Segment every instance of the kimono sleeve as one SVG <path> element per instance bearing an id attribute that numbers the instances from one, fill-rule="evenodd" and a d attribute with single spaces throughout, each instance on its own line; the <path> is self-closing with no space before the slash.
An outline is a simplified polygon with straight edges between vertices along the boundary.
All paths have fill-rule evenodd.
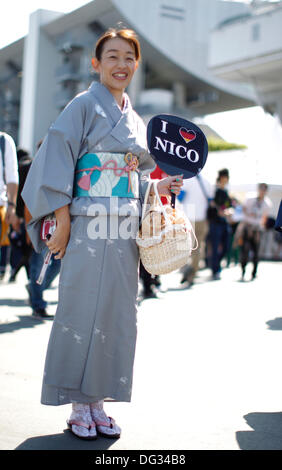
<path id="1" fill-rule="evenodd" d="M 85 113 L 82 100 L 78 97 L 71 101 L 50 128 L 42 144 L 33 161 L 22 192 L 22 197 L 28 209 L 32 216 L 32 220 L 28 226 L 28 232 L 34 247 L 37 251 L 41 251 L 45 244 L 41 244 L 39 235 L 40 225 L 39 223 L 43 217 L 53 212 L 57 209 L 71 203 L 72 199 L 74 174 L 75 167 L 83 138 L 83 125 Z"/>

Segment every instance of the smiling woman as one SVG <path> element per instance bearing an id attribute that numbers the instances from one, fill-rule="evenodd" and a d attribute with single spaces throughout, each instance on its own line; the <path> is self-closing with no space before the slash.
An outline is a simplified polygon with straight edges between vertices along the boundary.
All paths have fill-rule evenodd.
<path id="1" fill-rule="evenodd" d="M 104 401 L 127 402 L 131 400 L 132 381 L 137 329 L 136 324 L 136 299 L 138 291 L 138 273 L 139 255 L 136 239 L 140 215 L 149 181 L 149 174 L 156 166 L 148 151 L 146 137 L 146 128 L 142 120 L 133 109 L 125 89 L 129 84 L 140 61 L 140 45 L 133 30 L 109 30 L 98 41 L 92 65 L 100 77 L 100 82 L 94 81 L 88 90 L 78 95 L 69 103 L 50 128 L 31 166 L 22 195 L 33 218 L 28 230 L 36 251 L 44 251 L 46 247 L 39 234 L 42 221 L 47 214 L 56 213 L 56 230 L 45 244 L 58 260 L 62 258 L 59 287 L 59 300 L 47 350 L 41 400 L 45 405 L 63 405 L 72 402 L 72 412 L 67 425 L 76 436 L 86 439 L 95 439 L 98 433 L 111 438 L 119 438 L 121 431 L 113 419 L 107 416 L 103 408 Z M 161 195 L 179 194 L 183 179 L 176 174 L 158 181 L 158 190 Z M 136 230 L 127 230 L 134 225 Z"/>

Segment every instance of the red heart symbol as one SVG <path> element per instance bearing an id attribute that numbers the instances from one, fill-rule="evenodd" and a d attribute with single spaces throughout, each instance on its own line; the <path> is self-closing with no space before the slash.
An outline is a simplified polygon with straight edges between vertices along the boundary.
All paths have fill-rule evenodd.
<path id="1" fill-rule="evenodd" d="M 192 141 L 195 140 L 196 136 L 196 133 L 192 130 L 187 130 L 186 128 L 182 127 L 181 127 L 179 131 L 179 132 L 181 136 L 184 140 L 187 143 Z"/>

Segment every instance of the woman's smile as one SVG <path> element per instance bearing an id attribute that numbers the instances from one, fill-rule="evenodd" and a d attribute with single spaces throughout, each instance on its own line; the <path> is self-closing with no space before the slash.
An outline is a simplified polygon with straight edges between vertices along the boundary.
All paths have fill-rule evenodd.
<path id="1" fill-rule="evenodd" d="M 128 74 L 127 73 L 115 72 L 117 73 L 113 73 L 112 75 L 115 79 L 120 80 L 126 80 L 128 76 Z"/>

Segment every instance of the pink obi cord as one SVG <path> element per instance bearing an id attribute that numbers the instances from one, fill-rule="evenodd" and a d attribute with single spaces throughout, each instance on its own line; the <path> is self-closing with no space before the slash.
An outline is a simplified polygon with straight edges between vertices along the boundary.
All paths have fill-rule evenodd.
<path id="1" fill-rule="evenodd" d="M 114 160 L 110 160 L 104 163 L 102 167 L 96 166 L 89 168 L 81 169 L 76 171 L 76 173 L 87 171 L 89 171 L 89 173 L 81 177 L 77 182 L 78 186 L 84 190 L 89 191 L 91 184 L 91 177 L 92 173 L 96 170 L 100 171 L 107 170 L 113 170 L 116 176 L 121 177 L 126 172 L 128 176 L 128 193 L 130 190 L 133 192 L 131 177 L 131 172 L 137 169 L 139 163 L 137 157 L 132 155 L 131 153 L 127 153 L 124 158 L 124 159 L 127 164 L 124 168 L 117 167 L 117 162 Z M 113 167 L 108 165 L 113 164 Z"/>

